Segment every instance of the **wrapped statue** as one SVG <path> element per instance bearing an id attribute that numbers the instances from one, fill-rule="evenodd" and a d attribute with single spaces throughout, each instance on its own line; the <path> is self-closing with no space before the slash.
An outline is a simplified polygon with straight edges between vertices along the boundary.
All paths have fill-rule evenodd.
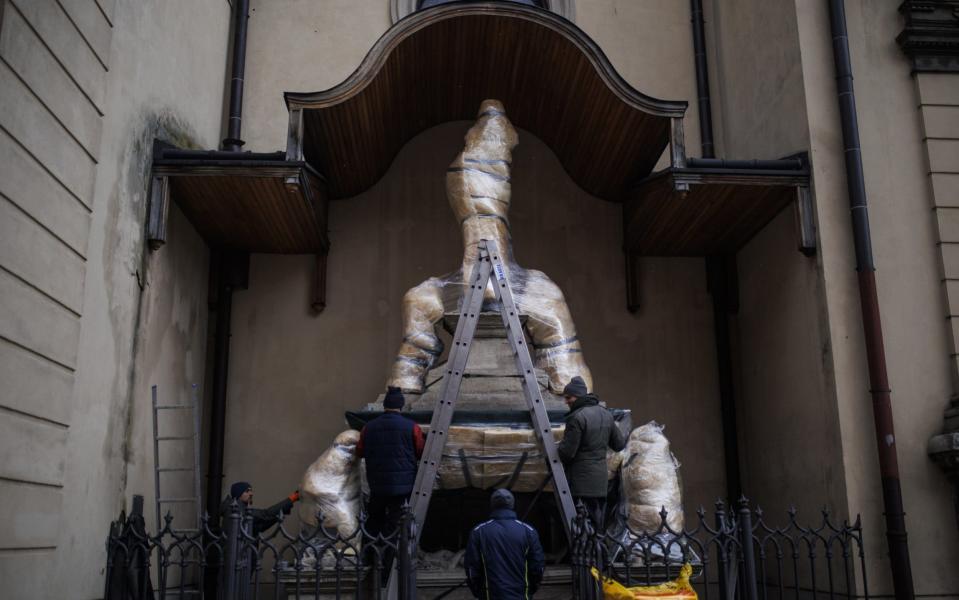
<path id="1" fill-rule="evenodd" d="M 300 486 L 300 492 L 305 502 L 302 503 L 301 518 L 309 524 L 315 526 L 318 514 L 322 515 L 324 528 L 335 530 L 343 539 L 351 537 L 358 527 L 361 499 L 360 467 L 355 451 L 361 433 L 354 430 L 347 430 L 336 436 L 332 445 L 307 469 Z"/>
<path id="2" fill-rule="evenodd" d="M 626 448 L 622 451 L 621 478 L 623 495 L 627 504 L 627 522 L 632 531 L 654 533 L 660 528 L 662 521 L 660 511 L 665 508 L 667 512 L 666 525 L 674 532 L 682 531 L 684 523 L 681 488 L 678 471 L 679 463 L 670 450 L 670 443 L 663 433 L 663 427 L 654 421 L 633 430 L 629 436 Z"/>
<path id="3" fill-rule="evenodd" d="M 478 255 L 478 242 L 483 239 L 495 241 L 509 267 L 510 283 L 518 309 L 526 318 L 526 326 L 534 345 L 536 366 L 546 371 L 551 391 L 558 393 L 573 376 L 580 375 L 591 389 L 592 382 L 566 301 L 560 288 L 542 272 L 523 268 L 516 264 L 513 254 L 508 213 L 511 196 L 510 174 L 513 148 L 518 144 L 518 137 L 498 100 L 484 100 L 480 107 L 478 120 L 465 136 L 465 147 L 447 169 L 446 186 L 449 202 L 463 233 L 463 257 L 460 269 L 447 275 L 431 278 L 408 291 L 403 300 L 404 337 L 391 373 L 389 385 L 401 388 L 405 392 L 420 393 L 424 391 L 426 374 L 443 351 L 443 344 L 434 329 L 447 313 L 458 312 L 466 280 L 471 274 Z M 493 288 L 487 287 L 484 307 L 492 309 Z"/>

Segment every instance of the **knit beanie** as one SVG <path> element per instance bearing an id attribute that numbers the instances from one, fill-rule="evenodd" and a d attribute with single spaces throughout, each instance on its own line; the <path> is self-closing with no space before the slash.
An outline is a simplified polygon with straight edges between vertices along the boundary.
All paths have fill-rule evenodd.
<path id="1" fill-rule="evenodd" d="M 585 381 L 579 376 L 574 376 L 566 386 L 563 391 L 563 395 L 577 398 L 581 398 L 587 395 L 588 393 L 587 387 Z"/>
<path id="2" fill-rule="evenodd" d="M 514 497 L 510 491 L 506 489 L 497 489 L 492 494 L 490 500 L 490 506 L 492 510 L 501 509 L 513 509 L 515 501 Z"/>
<path id="3" fill-rule="evenodd" d="M 243 481 L 239 481 L 232 484 L 230 488 L 230 494 L 233 499 L 239 499 L 242 494 L 248 490 L 252 488 L 251 484 Z"/>
<path id="4" fill-rule="evenodd" d="M 405 399 L 400 388 L 389 386 L 383 401 L 384 408 L 391 409 L 402 409 L 405 403 Z"/>

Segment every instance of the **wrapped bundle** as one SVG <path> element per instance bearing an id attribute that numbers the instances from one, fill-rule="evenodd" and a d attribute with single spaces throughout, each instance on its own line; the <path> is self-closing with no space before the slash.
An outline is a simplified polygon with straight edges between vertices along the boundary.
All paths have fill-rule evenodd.
<path id="1" fill-rule="evenodd" d="M 335 529 L 342 538 L 349 538 L 357 528 L 361 502 L 360 471 L 355 452 L 360 433 L 354 430 L 347 430 L 336 436 L 333 443 L 307 470 L 300 485 L 300 493 L 307 501 L 302 504 L 301 516 L 304 521 L 315 527 L 317 512 L 322 515 L 324 528 Z"/>
<path id="2" fill-rule="evenodd" d="M 474 425 L 470 426 L 451 426 L 438 471 L 437 489 L 460 489 L 468 487 L 480 489 L 509 486 L 511 490 L 518 492 L 533 492 L 539 489 L 548 474 L 542 449 L 532 430 L 528 429 Z M 564 426 L 552 428 L 554 440 L 561 440 Z M 425 433 L 429 427 L 423 427 Z"/>
<path id="3" fill-rule="evenodd" d="M 684 524 L 681 489 L 678 473 L 679 464 L 671 452 L 668 440 L 663 433 L 663 427 L 654 421 L 633 430 L 622 453 L 621 481 L 624 498 L 627 504 L 628 524 L 633 531 L 655 533 L 661 526 L 660 510 L 664 507 L 667 513 L 666 525 L 675 532 L 682 531 Z"/>

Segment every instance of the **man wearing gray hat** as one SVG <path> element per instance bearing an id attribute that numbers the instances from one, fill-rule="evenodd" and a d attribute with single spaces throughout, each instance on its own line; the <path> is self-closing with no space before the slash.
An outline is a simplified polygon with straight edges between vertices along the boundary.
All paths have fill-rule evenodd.
<path id="1" fill-rule="evenodd" d="M 544 555 L 538 534 L 531 526 L 519 520 L 514 510 L 514 497 L 509 490 L 499 489 L 493 492 L 490 501 L 491 510 L 490 519 L 475 527 L 469 536 L 464 562 L 469 588 L 476 598 L 504 600 L 525 600 L 532 597 L 541 582 L 544 569 Z"/>
<path id="2" fill-rule="evenodd" d="M 618 452 L 625 447 L 626 437 L 615 423 L 608 410 L 599 404 L 598 396 L 588 392 L 585 380 L 575 375 L 565 387 L 563 393 L 570 410 L 565 419 L 566 423 L 564 436 L 557 449 L 559 455 L 564 464 L 571 493 L 574 499 L 583 503 L 596 530 L 604 531 L 607 488 L 607 470 L 606 459 L 607 447 Z"/>

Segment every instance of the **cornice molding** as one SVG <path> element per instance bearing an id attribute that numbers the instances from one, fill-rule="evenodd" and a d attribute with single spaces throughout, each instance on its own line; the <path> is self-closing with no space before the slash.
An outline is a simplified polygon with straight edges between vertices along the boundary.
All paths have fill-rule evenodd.
<path id="1" fill-rule="evenodd" d="M 907 0 L 899 6 L 899 11 L 905 18 L 905 28 L 896 39 L 903 52 L 910 58 L 913 72 L 936 72 L 959 73 L 959 0 Z"/>

